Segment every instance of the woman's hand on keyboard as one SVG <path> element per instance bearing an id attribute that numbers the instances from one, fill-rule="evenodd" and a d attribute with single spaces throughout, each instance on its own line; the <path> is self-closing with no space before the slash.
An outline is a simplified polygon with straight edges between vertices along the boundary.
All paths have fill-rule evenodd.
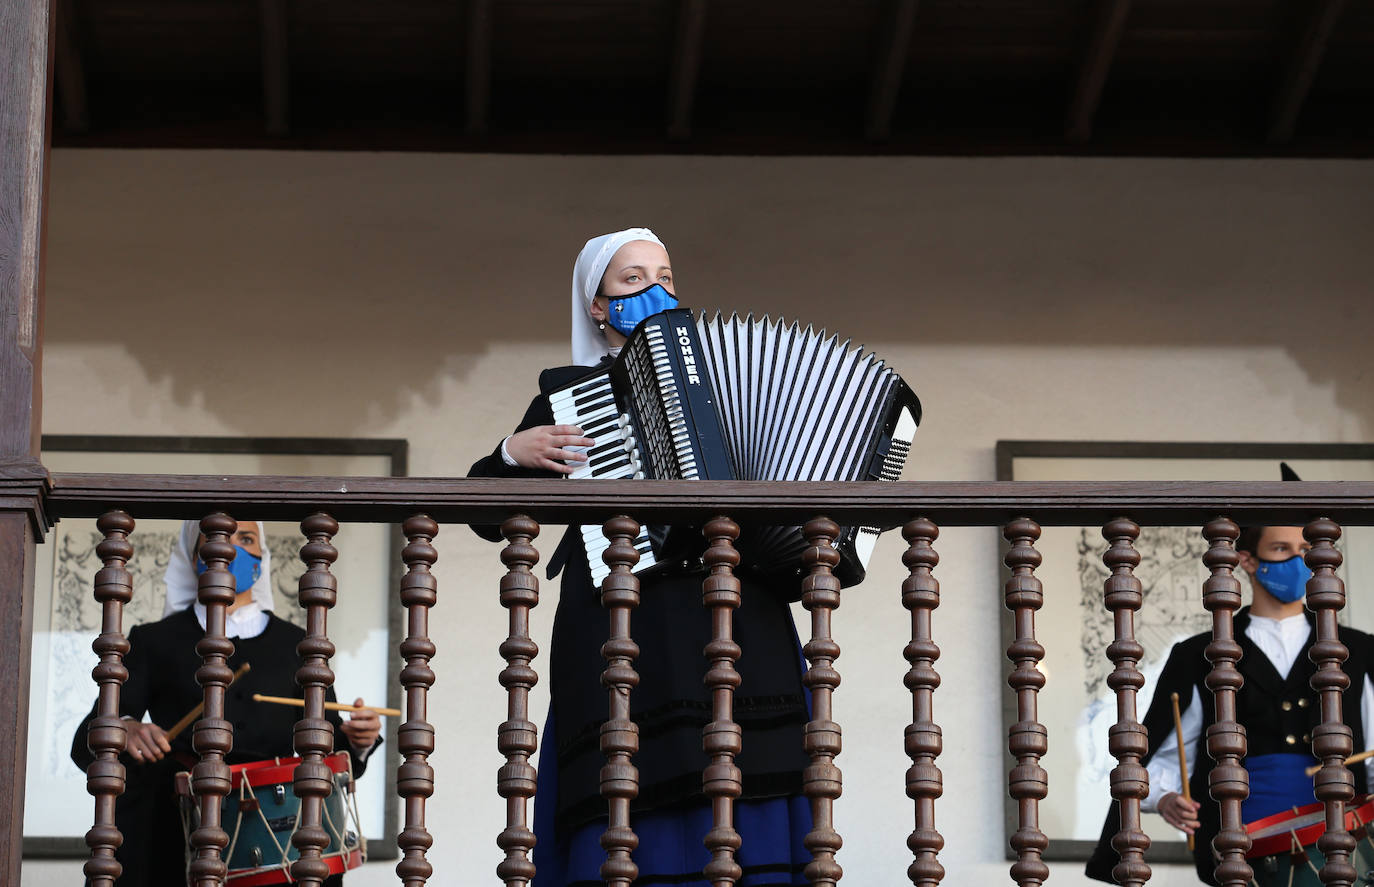
<path id="1" fill-rule="evenodd" d="M 511 435 L 506 442 L 506 451 L 521 467 L 543 469 L 565 474 L 571 473 L 577 465 L 587 460 L 586 453 L 579 449 L 591 446 L 595 441 L 582 435 L 582 429 L 574 425 L 545 425 L 530 428 Z"/>

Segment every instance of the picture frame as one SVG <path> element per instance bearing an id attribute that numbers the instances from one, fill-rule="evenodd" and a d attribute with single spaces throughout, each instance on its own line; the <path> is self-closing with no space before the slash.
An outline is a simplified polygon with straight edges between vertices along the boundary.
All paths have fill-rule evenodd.
<path id="1" fill-rule="evenodd" d="M 1112 617 L 1102 602 L 1103 582 L 1109 572 L 1100 559 L 1108 546 L 1099 527 L 1045 527 L 1036 547 L 1044 559 L 1036 574 L 1045 589 L 1045 607 L 1036 614 L 1038 638 L 1080 637 L 1080 645 L 1048 644 L 1041 668 L 1048 680 L 1039 697 L 1039 721 L 1050 726 L 1049 751 L 1041 762 L 1050 775 L 1050 793 L 1040 805 L 1041 827 L 1050 841 L 1043 858 L 1052 861 L 1085 861 L 1094 848 L 1110 803 L 1109 774 L 1117 762 L 1107 751 L 1107 728 L 1116 721 L 1115 697 L 1104 681 L 1113 667 L 1104 651 L 1113 638 Z M 1021 481 L 1280 480 L 1279 462 L 1288 462 L 1305 481 L 1374 480 L 1374 444 L 1149 442 L 1002 440 L 996 444 L 997 479 Z M 1211 616 L 1202 606 L 1202 584 L 1208 574 L 1200 559 L 1207 546 L 1199 527 L 1143 527 L 1135 548 L 1143 557 L 1135 572 L 1144 586 L 1145 602 L 1136 616 L 1136 637 L 1146 650 L 1139 667 L 1147 679 L 1136 706 L 1142 720 L 1151 700 L 1156 677 L 1174 643 L 1211 627 Z M 1374 586 L 1374 528 L 1347 527 L 1339 546 L 1346 558 L 1339 572 L 1349 589 Z M 1153 813 L 1146 813 L 1143 826 L 1153 841 L 1148 857 L 1153 862 L 1192 862 L 1182 835 Z M 1350 594 L 1340 622 L 1374 632 L 1374 596 Z M 1003 721 L 1008 727 L 1018 720 L 1013 698 L 1003 693 Z M 1006 835 L 1018 829 L 1016 804 L 1009 799 L 1005 807 Z M 1002 620 L 1003 646 L 1014 638 L 1010 619 Z M 1242 581 L 1246 604 L 1251 593 L 1247 582 Z"/>
<path id="2" fill-rule="evenodd" d="M 100 610 L 90 580 L 101 565 L 93 550 L 100 537 L 94 520 L 60 520 L 37 550 L 27 767 L 30 785 L 43 784 L 43 792 L 27 792 L 23 852 L 28 858 L 84 858 L 90 853 L 83 836 L 93 820 L 93 800 L 86 790 L 85 776 L 68 757 L 73 734 L 95 699 L 96 687 L 89 674 L 97 659 L 90 646 L 100 628 Z M 50 472 L 330 476 L 406 476 L 408 445 L 404 439 L 43 435 L 42 460 Z M 404 613 L 395 596 L 403 570 L 399 554 L 404 541 L 398 527 L 381 524 L 343 524 L 335 542 L 340 555 L 332 569 L 339 582 L 339 605 L 330 611 L 329 632 L 337 651 L 331 662 L 340 699 L 358 696 L 393 709 L 402 706 L 397 645 L 404 634 Z M 400 758 L 396 739 L 400 718 L 384 718 L 383 744 L 358 782 L 359 811 L 370 860 L 398 857 L 399 805 L 394 786 Z M 129 564 L 135 594 L 124 610 L 123 629 L 163 617 L 162 573 L 180 521 L 142 521 L 138 521 L 130 537 L 135 553 Z M 305 539 L 298 526 L 288 522 L 265 522 L 265 542 L 272 554 L 275 614 L 303 626 L 305 611 L 296 605 L 296 581 L 306 568 L 297 555 Z M 83 817 L 72 815 L 78 809 L 92 811 Z"/>

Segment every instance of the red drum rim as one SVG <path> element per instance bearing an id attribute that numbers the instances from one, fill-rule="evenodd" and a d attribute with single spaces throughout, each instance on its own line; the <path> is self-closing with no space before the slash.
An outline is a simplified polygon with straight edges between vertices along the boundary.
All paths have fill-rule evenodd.
<path id="1" fill-rule="evenodd" d="M 230 767 L 231 783 L 237 789 L 245 782 L 252 788 L 293 782 L 295 768 L 303 761 L 298 756 L 237 764 Z M 349 772 L 350 764 L 348 752 L 340 751 L 324 757 L 324 762 L 333 773 L 341 774 Z"/>
<path id="2" fill-rule="evenodd" d="M 263 868 L 244 870 L 230 870 L 225 883 L 238 887 L 261 887 L 267 885 L 291 883 L 290 875 L 279 866 L 272 866 Z M 348 870 L 360 867 L 363 861 L 361 848 L 355 848 L 345 854 L 333 854 L 322 859 L 327 866 L 330 875 L 341 874 Z"/>
<path id="3" fill-rule="evenodd" d="M 1254 858 L 1283 854 L 1292 851 L 1294 834 L 1300 846 L 1306 847 L 1314 843 L 1325 831 L 1325 821 L 1323 820 L 1290 830 L 1286 830 L 1255 839 L 1245 857 Z M 1298 821 L 1306 816 L 1324 811 L 1325 805 L 1320 801 L 1291 810 L 1283 811 L 1245 825 L 1246 833 L 1252 835 L 1288 821 Z M 1345 812 L 1345 828 L 1351 831 L 1360 825 L 1374 822 L 1374 796 L 1362 795 L 1356 797 L 1353 803 L 1347 806 Z"/>

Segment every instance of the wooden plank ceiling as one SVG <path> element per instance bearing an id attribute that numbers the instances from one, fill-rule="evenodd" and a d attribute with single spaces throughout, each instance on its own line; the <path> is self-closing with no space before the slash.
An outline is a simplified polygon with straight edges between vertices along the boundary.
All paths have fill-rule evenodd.
<path id="1" fill-rule="evenodd" d="M 411 0 L 57 0 L 55 145 L 82 146 L 805 154 L 1071 154 L 1371 156 L 1374 152 L 1374 0 Z"/>

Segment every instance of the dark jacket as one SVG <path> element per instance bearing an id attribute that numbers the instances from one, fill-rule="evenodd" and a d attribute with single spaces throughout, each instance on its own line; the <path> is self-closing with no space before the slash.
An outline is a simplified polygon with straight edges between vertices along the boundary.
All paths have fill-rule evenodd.
<path id="1" fill-rule="evenodd" d="M 230 764 L 294 756 L 293 731 L 302 709 L 252 701 L 253 694 L 301 697 L 294 675 L 300 663 L 295 648 L 305 636 L 304 630 L 269 613 L 267 628 L 255 638 L 234 638 L 235 652 L 227 664 L 234 670 L 247 661 L 252 667 L 226 690 L 225 716 L 234 727 L 233 748 L 225 759 Z M 116 820 L 125 840 L 116 855 L 124 868 L 119 887 L 157 887 L 184 882 L 182 828 L 174 778 L 195 755 L 191 743 L 193 728 L 188 728 L 171 741 L 173 752 L 156 763 L 137 763 L 127 753 L 120 756 L 127 773 L 127 787 L 116 803 Z M 194 675 L 202 661 L 194 646 L 205 635 L 191 607 L 158 621 L 133 627 L 129 633 L 130 648 L 123 661 L 130 675 L 120 694 L 120 714 L 141 720 L 146 712 L 153 722 L 167 730 L 203 699 Z M 84 771 L 94 759 L 86 741 L 88 723 L 97 715 L 95 706 L 77 729 L 71 748 L 72 760 Z M 337 712 L 325 713 L 335 726 L 335 749 L 348 749 Z M 355 776 L 362 774 L 367 761 L 349 748 Z M 336 701 L 332 687 L 326 694 L 329 701 Z"/>
<path id="2" fill-rule="evenodd" d="M 710 761 L 702 749 L 702 729 L 711 719 L 711 697 L 702 680 L 708 666 L 702 651 L 710 639 L 710 615 L 701 602 L 702 573 L 680 571 L 641 577 L 641 604 L 632 612 L 631 633 L 642 652 L 635 664 L 641 681 L 632 694 L 633 717 L 640 729 L 640 750 L 633 759 L 640 772 L 640 792 L 631 808 L 642 811 L 701 797 L 701 770 Z M 737 667 L 743 678 L 735 696 L 734 718 L 743 728 L 743 750 L 736 762 L 743 772 L 745 799 L 799 794 L 807 758 L 802 749 L 802 727 L 808 719 L 798 647 L 787 601 L 796 597 L 800 589 L 756 582 L 742 568 L 743 602 L 735 614 L 733 635 L 744 651 Z M 608 714 L 608 693 L 599 680 L 606 663 L 599 649 L 608 636 L 608 617 L 593 586 L 579 533 L 571 527 L 551 560 L 566 560 L 553 628 L 549 666 L 553 715 L 557 726 L 559 827 L 574 827 L 606 813 L 606 802 L 599 794 L 599 772 L 605 760 L 599 749 L 599 731 Z M 546 394 L 592 371 L 585 366 L 544 370 L 539 379 L 541 393 L 533 401 L 516 431 L 554 422 Z M 559 477 L 552 472 L 507 466 L 498 448 L 472 466 L 469 477 Z M 473 527 L 478 534 L 494 541 L 501 540 L 498 527 Z"/>
<path id="3" fill-rule="evenodd" d="M 1287 677 L 1280 676 L 1272 663 L 1244 632 L 1250 621 L 1249 607 L 1236 613 L 1235 634 L 1243 652 L 1237 667 L 1245 681 L 1237 696 L 1237 720 L 1246 730 L 1248 755 L 1284 752 L 1312 753 L 1310 737 L 1320 718 L 1319 699 L 1309 684 L 1316 669 L 1307 654 L 1316 638 L 1312 633 Z M 1149 760 L 1174 728 L 1170 694 L 1178 692 L 1181 715 L 1192 702 L 1195 687 L 1203 706 L 1202 732 L 1193 758 L 1193 773 L 1189 785 L 1192 798 L 1201 804 L 1193 858 L 1202 883 L 1215 884 L 1212 842 L 1220 828 L 1219 805 L 1209 797 L 1208 777 L 1215 763 L 1205 750 L 1207 730 L 1215 723 L 1215 704 L 1204 682 L 1212 667 L 1203 653 L 1211 641 L 1211 632 L 1203 632 L 1176 644 L 1166 661 L 1143 723 L 1149 735 Z M 1342 699 L 1343 720 L 1353 729 L 1354 749 L 1365 749 L 1361 703 L 1364 682 L 1374 664 L 1374 637 L 1358 630 L 1342 627 L 1338 633 L 1351 654 L 1343 667 L 1352 680 Z M 1086 865 L 1087 876 L 1112 884 L 1111 871 L 1119 859 L 1110 842 L 1120 828 L 1119 807 L 1112 803 L 1099 842 Z M 1365 763 L 1350 765 L 1357 786 L 1366 785 Z M 1286 740 L 1289 735 L 1298 740 L 1290 745 Z M 1309 623 L 1315 626 L 1313 614 L 1308 614 Z"/>

